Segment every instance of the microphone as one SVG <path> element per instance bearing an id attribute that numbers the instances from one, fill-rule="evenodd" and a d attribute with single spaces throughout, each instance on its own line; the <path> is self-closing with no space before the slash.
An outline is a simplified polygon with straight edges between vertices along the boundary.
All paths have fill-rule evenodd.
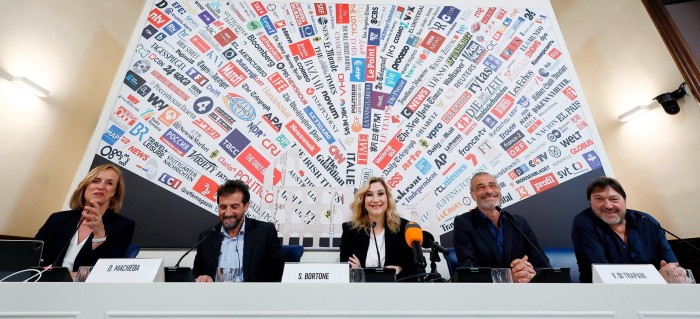
<path id="1" fill-rule="evenodd" d="M 181 262 L 191 251 L 205 240 L 211 236 L 216 231 L 217 227 L 211 228 L 209 232 L 193 246 L 189 250 L 183 254 L 177 262 L 174 267 L 164 267 L 164 276 L 165 282 L 194 282 L 195 280 L 194 275 L 190 267 L 180 267 Z"/>
<path id="2" fill-rule="evenodd" d="M 700 248 L 699 248 L 688 241 L 684 239 L 683 239 L 669 231 L 663 227 L 647 218 L 648 217 L 640 213 L 640 215 L 642 219 L 647 221 L 665 232 L 671 235 L 680 241 L 688 245 L 697 251 L 700 251 Z"/>
<path id="3" fill-rule="evenodd" d="M 212 227 L 214 228 L 211 228 L 208 234 L 201 239 L 193 246 L 186 252 L 183 254 L 175 265 L 174 268 L 179 268 L 179 266 L 181 262 L 184 258 L 186 256 L 195 248 L 205 240 L 209 237 L 216 231 L 217 227 Z"/>
<path id="4" fill-rule="evenodd" d="M 435 242 L 434 237 L 430 232 L 426 231 L 422 231 L 423 237 L 422 249 L 423 248 L 427 248 L 438 251 L 438 252 L 443 254 L 447 254 L 448 252 L 447 248 L 443 247 L 439 243 Z"/>
<path id="5" fill-rule="evenodd" d="M 496 206 L 496 210 L 498 211 L 506 217 L 513 225 L 517 230 L 526 240 L 535 250 L 542 259 L 548 268 L 553 268 L 546 257 L 544 255 L 538 248 L 528 237 L 520 228 L 515 221 L 510 215 L 510 214 L 503 210 L 498 206 Z"/>
<path id="6" fill-rule="evenodd" d="M 421 246 L 423 242 L 423 233 L 420 227 L 417 223 L 413 222 L 409 222 L 406 226 L 405 231 L 405 237 L 407 244 L 413 248 L 414 254 L 414 260 L 415 264 L 422 268 L 426 268 L 426 263 L 424 255 L 423 257 Z"/>
<path id="7" fill-rule="evenodd" d="M 378 262 L 377 260 L 378 266 L 380 269 L 382 266 L 380 254 L 379 250 L 376 236 L 374 228 L 375 228 L 377 223 L 374 221 L 373 220 L 371 226 L 373 237 L 374 237 L 374 241 L 377 254 Z"/>

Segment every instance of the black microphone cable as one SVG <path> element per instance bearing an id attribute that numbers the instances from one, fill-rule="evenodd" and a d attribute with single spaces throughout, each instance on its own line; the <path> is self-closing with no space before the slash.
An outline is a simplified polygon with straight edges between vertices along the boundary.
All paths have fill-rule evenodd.
<path id="1" fill-rule="evenodd" d="M 211 228 L 208 234 L 201 239 L 184 254 L 183 254 L 175 265 L 176 266 L 173 267 L 178 268 L 181 262 L 184 258 L 186 256 L 195 248 L 214 233 L 216 231 L 217 227 L 212 227 L 214 228 Z"/>
<path id="2" fill-rule="evenodd" d="M 374 241 L 377 254 L 378 261 L 377 261 L 379 269 L 380 268 L 382 268 L 381 258 L 378 246 L 377 239 L 374 228 L 374 226 L 375 228 L 377 223 L 374 221 L 373 220 L 371 226 L 373 237 L 374 237 Z"/>
<path id="3" fill-rule="evenodd" d="M 644 215 L 640 213 L 641 219 L 645 220 L 654 225 L 665 232 L 671 235 L 680 241 L 688 245 L 697 251 L 700 251 L 700 248 L 699 248 L 688 241 L 674 234 L 661 226 L 660 225 L 653 222 Z"/>
<path id="4" fill-rule="evenodd" d="M 548 269 L 549 268 L 553 268 L 546 257 L 544 255 L 538 248 L 528 237 L 517 224 L 515 221 L 508 213 L 497 206 L 496 209 L 510 221 L 518 231 L 535 250 L 545 263 Z"/>

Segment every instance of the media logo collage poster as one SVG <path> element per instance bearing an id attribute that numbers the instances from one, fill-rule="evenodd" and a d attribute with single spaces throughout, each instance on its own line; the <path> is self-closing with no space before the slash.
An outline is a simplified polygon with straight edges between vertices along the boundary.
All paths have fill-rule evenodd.
<path id="1" fill-rule="evenodd" d="M 95 153 L 215 215 L 217 185 L 228 179 L 243 179 L 252 190 L 250 217 L 275 223 L 285 244 L 292 237 L 314 238 L 311 247 L 337 246 L 342 222 L 349 220 L 353 191 L 372 176 L 384 176 L 391 187 L 402 216 L 415 221 L 436 236 L 449 231 L 454 217 L 476 206 L 469 196 L 469 178 L 482 170 L 494 174 L 502 188 L 504 206 L 537 195 L 586 172 L 609 165 L 601 143 L 548 2 L 530 7 L 383 5 L 352 3 L 297 3 L 152 0 L 137 28 L 140 37 L 128 48 L 116 88 L 116 99 L 107 101 L 105 127 L 98 127 L 100 141 Z"/>

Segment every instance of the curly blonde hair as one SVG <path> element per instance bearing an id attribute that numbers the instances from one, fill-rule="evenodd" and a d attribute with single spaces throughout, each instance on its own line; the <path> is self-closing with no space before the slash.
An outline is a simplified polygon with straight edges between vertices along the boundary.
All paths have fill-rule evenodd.
<path id="1" fill-rule="evenodd" d="M 116 213 L 121 209 L 125 192 L 125 187 L 122 172 L 116 165 L 110 164 L 104 164 L 94 168 L 83 178 L 71 196 L 69 205 L 71 209 L 83 209 L 85 205 L 85 200 L 84 193 L 87 187 L 99 174 L 108 169 L 114 170 L 118 176 L 117 186 L 115 190 L 115 193 L 109 201 L 109 209 Z"/>
<path id="2" fill-rule="evenodd" d="M 397 211 L 395 201 L 390 188 L 386 182 L 382 177 L 371 177 L 366 183 L 355 192 L 354 199 L 350 206 L 352 214 L 351 220 L 349 221 L 353 229 L 357 229 L 364 230 L 369 233 L 370 231 L 370 222 L 368 214 L 365 208 L 365 195 L 368 191 L 372 183 L 381 183 L 386 192 L 387 200 L 387 209 L 384 216 L 386 228 L 387 228 L 393 233 L 398 233 L 400 230 L 400 217 Z"/>

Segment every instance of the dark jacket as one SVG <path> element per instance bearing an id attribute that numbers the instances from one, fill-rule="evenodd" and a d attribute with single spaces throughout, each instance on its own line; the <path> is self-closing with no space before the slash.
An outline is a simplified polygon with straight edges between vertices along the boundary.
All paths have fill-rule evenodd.
<path id="1" fill-rule="evenodd" d="M 281 281 L 285 261 L 280 242 L 277 236 L 277 232 L 273 224 L 245 217 L 243 257 L 243 277 L 245 282 L 277 282 Z M 197 252 L 194 260 L 193 271 L 195 278 L 202 275 L 206 275 L 214 279 L 218 265 L 218 259 L 220 254 L 223 237 L 221 232 L 222 224 L 220 223 L 215 226 L 216 230 L 212 233 L 210 228 L 200 234 L 200 240 L 211 233 L 208 238 L 198 245 Z"/>
<path id="2" fill-rule="evenodd" d="M 107 210 L 102 218 L 107 240 L 93 251 L 91 241 L 95 235 L 91 234 L 76 257 L 72 271 L 77 271 L 79 266 L 93 266 L 101 258 L 124 258 L 133 236 L 136 222 L 128 218 Z M 42 255 L 42 265 L 52 264 L 60 267 L 63 261 L 68 244 L 76 232 L 83 210 L 71 210 L 53 213 L 35 235 L 35 239 L 44 241 L 44 247 Z"/>
<path id="3" fill-rule="evenodd" d="M 587 208 L 574 218 L 572 230 L 572 239 L 579 269 L 580 277 L 580 282 L 592 283 L 592 270 L 591 265 L 595 263 L 604 264 L 652 264 L 659 270 L 661 260 L 668 262 L 678 262 L 658 222 L 651 216 L 645 213 L 628 209 L 625 216 L 627 235 L 627 244 L 612 230 L 610 226 L 595 215 L 591 208 Z"/>
<path id="4" fill-rule="evenodd" d="M 412 275 L 419 273 L 419 270 L 414 261 L 414 254 L 412 248 L 406 243 L 405 236 L 405 231 L 407 220 L 401 218 L 399 233 L 393 233 L 387 228 L 385 228 L 385 265 L 393 265 L 402 267 L 401 273 L 397 274 L 397 279 Z M 370 234 L 363 230 L 356 229 L 352 229 L 350 223 L 347 222 L 342 224 L 342 232 L 340 248 L 340 262 L 346 262 L 353 254 L 358 258 L 363 268 L 364 267 L 370 242 Z"/>
<path id="5" fill-rule="evenodd" d="M 536 268 L 546 268 L 549 262 L 541 257 L 547 258 L 539 245 L 536 237 L 526 220 L 520 216 L 502 212 L 503 244 L 503 255 L 499 254 L 497 242 L 488 225 L 491 221 L 483 217 L 485 216 L 476 208 L 464 214 L 457 216 L 454 221 L 454 232 L 453 239 L 459 267 L 478 267 L 509 268 L 512 260 L 527 255 L 530 263 Z M 513 220 L 536 247 L 532 246 L 513 225 Z"/>

